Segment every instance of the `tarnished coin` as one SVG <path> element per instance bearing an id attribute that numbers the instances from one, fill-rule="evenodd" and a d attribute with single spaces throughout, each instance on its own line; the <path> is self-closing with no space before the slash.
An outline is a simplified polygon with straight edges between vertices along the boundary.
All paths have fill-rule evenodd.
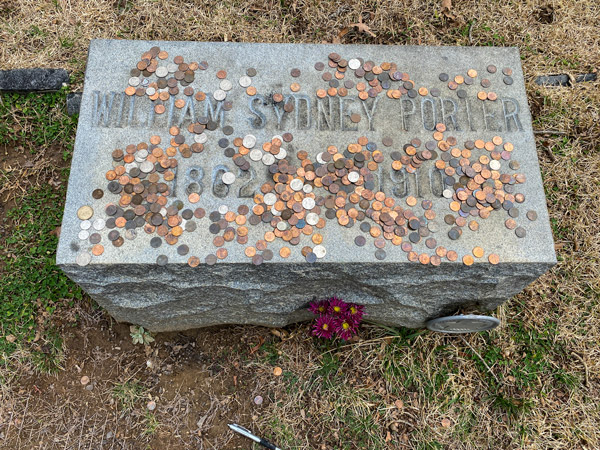
<path id="1" fill-rule="evenodd" d="M 79 253 L 76 257 L 76 263 L 80 266 L 85 266 L 89 264 L 91 262 L 92 256 L 89 252 L 85 251 Z"/>
<path id="2" fill-rule="evenodd" d="M 536 211 L 532 210 L 528 210 L 526 214 L 527 218 L 531 221 L 533 221 L 537 220 L 537 215 Z"/>
<path id="3" fill-rule="evenodd" d="M 161 266 L 165 266 L 168 262 L 168 257 L 165 255 L 159 255 L 156 260 L 157 265 Z"/>

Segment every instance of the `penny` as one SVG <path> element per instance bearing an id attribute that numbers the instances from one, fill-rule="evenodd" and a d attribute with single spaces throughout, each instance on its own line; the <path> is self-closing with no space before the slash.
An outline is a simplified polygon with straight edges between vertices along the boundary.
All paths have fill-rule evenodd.
<path id="1" fill-rule="evenodd" d="M 522 227 L 517 227 L 515 230 L 515 232 L 516 236 L 520 238 L 524 238 L 526 235 L 526 230 Z"/>
<path id="2" fill-rule="evenodd" d="M 479 247 L 474 247 L 472 252 L 475 257 L 479 258 L 483 257 L 484 253 L 484 252 L 483 248 Z"/>
<path id="3" fill-rule="evenodd" d="M 211 254 L 210 254 L 205 257 L 205 263 L 209 265 L 213 265 L 216 264 L 217 260 L 217 258 L 215 255 Z"/>
<path id="4" fill-rule="evenodd" d="M 474 262 L 474 258 L 470 255 L 465 255 L 462 260 L 464 265 L 471 266 Z"/>
<path id="5" fill-rule="evenodd" d="M 157 265 L 161 266 L 165 266 L 168 262 L 168 257 L 165 255 L 159 255 L 156 260 Z"/>
<path id="6" fill-rule="evenodd" d="M 191 256 L 188 260 L 188 264 L 189 266 L 194 268 L 198 266 L 200 264 L 200 260 L 199 258 L 195 256 Z"/>
<path id="7" fill-rule="evenodd" d="M 488 256 L 488 260 L 491 264 L 495 265 L 499 263 L 499 256 L 496 254 L 492 253 Z"/>
<path id="8" fill-rule="evenodd" d="M 530 210 L 526 213 L 526 217 L 531 221 L 533 221 L 537 220 L 537 215 L 536 211 Z"/>

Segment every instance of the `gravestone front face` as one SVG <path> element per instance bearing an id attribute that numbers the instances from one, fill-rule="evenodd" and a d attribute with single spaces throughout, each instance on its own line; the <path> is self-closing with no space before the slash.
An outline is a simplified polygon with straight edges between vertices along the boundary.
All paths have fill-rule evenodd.
<path id="1" fill-rule="evenodd" d="M 258 44 L 95 40 L 91 42 L 57 264 L 118 320 L 135 323 L 159 332 L 226 323 L 247 323 L 279 326 L 311 317 L 305 309 L 308 301 L 333 295 L 365 305 L 369 320 L 418 328 L 426 321 L 471 305 L 480 310 L 490 310 L 521 290 L 556 263 L 518 51 L 513 48 L 479 48 Z"/>

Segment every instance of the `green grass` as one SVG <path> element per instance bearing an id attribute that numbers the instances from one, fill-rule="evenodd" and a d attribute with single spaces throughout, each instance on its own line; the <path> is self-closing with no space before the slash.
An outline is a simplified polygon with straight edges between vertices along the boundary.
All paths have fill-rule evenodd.
<path id="1" fill-rule="evenodd" d="M 133 379 L 122 382 L 116 383 L 112 390 L 112 397 L 117 401 L 122 412 L 126 413 L 132 411 L 140 400 L 144 398 L 147 391 L 146 387 L 137 379 Z"/>
<path id="2" fill-rule="evenodd" d="M 64 147 L 65 152 L 63 156 L 66 161 L 72 151 L 77 123 L 77 118 L 66 115 L 66 97 L 69 89 L 66 87 L 59 91 L 52 93 L 22 95 L 13 93 L 0 95 L 0 144 L 13 145 L 21 145 L 34 154 L 39 147 L 46 147 L 53 143 L 57 143 Z"/>
<path id="3" fill-rule="evenodd" d="M 13 335 L 17 339 L 12 343 L 0 338 L 0 355 L 9 356 L 18 348 L 27 350 L 35 367 L 44 372 L 57 370 L 62 356 L 62 340 L 58 332 L 45 324 L 57 307 L 83 297 L 81 289 L 71 282 L 55 264 L 55 256 L 58 238 L 53 232 L 61 223 L 68 173 L 68 169 L 63 169 L 60 173 L 62 183 L 56 187 L 47 183 L 29 187 L 24 194 L 16 199 L 16 205 L 6 211 L 6 218 L 12 225 L 9 232 L 0 239 L 0 266 L 3 273 L 3 281 L 0 286 L 0 335 Z M 34 153 L 39 146 L 47 146 L 53 143 L 59 144 L 67 158 L 72 150 L 76 121 L 65 114 L 66 90 L 57 93 L 24 95 L 8 94 L 0 96 L 0 144 L 21 145 Z M 44 330 L 35 346 L 36 329 Z"/>

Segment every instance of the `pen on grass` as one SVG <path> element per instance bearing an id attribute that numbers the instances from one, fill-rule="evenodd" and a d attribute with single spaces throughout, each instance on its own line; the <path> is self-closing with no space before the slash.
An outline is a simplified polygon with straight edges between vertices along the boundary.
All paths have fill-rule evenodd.
<path id="1" fill-rule="evenodd" d="M 229 428 L 238 433 L 248 438 L 253 440 L 259 444 L 271 450 L 282 450 L 270 442 L 269 442 L 253 434 L 247 429 L 237 424 L 228 424 Z"/>

